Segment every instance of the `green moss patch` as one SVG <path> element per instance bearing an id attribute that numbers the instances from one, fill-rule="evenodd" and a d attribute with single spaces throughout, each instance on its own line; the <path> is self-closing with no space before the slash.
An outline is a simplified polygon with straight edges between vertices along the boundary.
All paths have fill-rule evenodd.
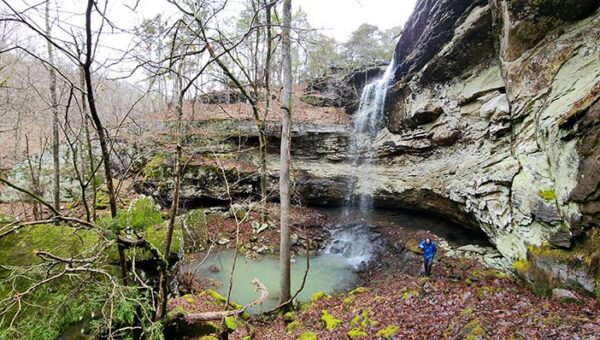
<path id="1" fill-rule="evenodd" d="M 394 326 L 388 326 L 384 328 L 383 328 L 376 332 L 375 336 L 378 337 L 385 338 L 383 339 L 388 339 L 395 335 L 398 329 L 398 327 Z"/>
<path id="2" fill-rule="evenodd" d="M 556 193 L 554 189 L 550 189 L 546 190 L 541 190 L 538 192 L 538 196 L 543 199 L 547 201 L 551 201 L 556 200 Z"/>
<path id="3" fill-rule="evenodd" d="M 296 340 L 317 340 L 317 336 L 316 333 L 312 332 L 305 332 L 296 337 Z"/>
<path id="4" fill-rule="evenodd" d="M 368 336 L 368 334 L 364 331 L 358 328 L 354 328 L 347 332 L 347 335 L 349 339 L 356 339 L 367 338 Z"/>
<path id="5" fill-rule="evenodd" d="M 337 328 L 342 322 L 342 320 L 336 318 L 331 314 L 325 310 L 321 310 L 321 317 L 320 319 L 323 323 L 326 330 L 333 330 Z"/>

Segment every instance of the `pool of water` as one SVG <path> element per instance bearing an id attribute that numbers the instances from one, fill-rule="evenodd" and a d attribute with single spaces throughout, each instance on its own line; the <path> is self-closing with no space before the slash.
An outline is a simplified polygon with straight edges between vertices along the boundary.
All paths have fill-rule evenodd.
<path id="1" fill-rule="evenodd" d="M 237 258 L 232 287 L 231 300 L 243 305 L 255 300 L 260 296 L 251 283 L 254 277 L 265 285 L 269 293 L 268 299 L 261 305 L 253 307 L 247 311 L 252 314 L 256 314 L 270 310 L 279 304 L 279 259 L 275 256 L 264 256 L 259 259 L 250 259 L 241 255 Z M 310 256 L 310 268 L 304 288 L 298 296 L 298 301 L 308 301 L 315 292 L 322 291 L 328 293 L 349 290 L 355 287 L 359 278 L 357 273 L 352 270 L 348 263 L 347 258 L 342 255 L 332 254 Z M 201 281 L 209 279 L 217 284 L 216 290 L 226 297 L 229 286 L 230 276 L 234 255 L 232 250 L 223 250 L 210 254 L 206 259 L 202 256 L 199 260 L 184 264 L 182 270 L 186 272 L 192 272 L 198 267 L 195 273 L 195 277 Z M 292 295 L 300 287 L 306 268 L 306 256 L 297 256 L 291 266 L 291 277 Z M 197 265 L 203 260 L 202 265 Z"/>

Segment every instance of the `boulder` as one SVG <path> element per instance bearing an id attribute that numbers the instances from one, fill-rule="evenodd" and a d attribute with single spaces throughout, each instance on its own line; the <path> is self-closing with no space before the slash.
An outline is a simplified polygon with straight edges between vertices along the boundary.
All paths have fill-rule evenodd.
<path id="1" fill-rule="evenodd" d="M 562 303 L 581 303 L 581 302 L 573 292 L 569 290 L 557 288 L 553 288 L 555 289 L 552 289 L 552 297 L 558 300 Z"/>

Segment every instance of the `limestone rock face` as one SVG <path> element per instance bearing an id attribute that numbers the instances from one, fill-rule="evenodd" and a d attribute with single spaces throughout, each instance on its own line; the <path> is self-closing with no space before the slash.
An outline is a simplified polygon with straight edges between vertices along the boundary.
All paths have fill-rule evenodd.
<path id="1" fill-rule="evenodd" d="M 386 128 L 381 131 L 376 139 L 377 158 L 367 171 L 373 176 L 371 187 L 376 205 L 417 209 L 444 215 L 467 227 L 481 228 L 504 256 L 512 260 L 525 257 L 528 245 L 552 244 L 557 247 L 571 247 L 574 239 L 584 231 L 600 226 L 600 135 L 600 26 L 599 1 L 420 0 L 397 45 L 395 81 L 388 91 L 385 108 Z M 339 190 L 324 189 L 324 182 L 356 176 L 351 167 L 343 164 L 325 165 L 299 159 L 295 167 L 304 170 L 304 183 L 314 183 L 310 191 L 311 198 L 325 197 L 331 203 Z"/>
<path id="2" fill-rule="evenodd" d="M 426 189 L 438 197 L 455 203 L 458 210 L 471 217 L 504 256 L 514 259 L 525 256 L 527 244 L 539 245 L 547 241 L 559 247 L 571 247 L 572 239 L 586 229 L 600 224 L 600 172 L 591 169 L 600 165 L 598 140 L 600 84 L 600 18 L 597 1 L 503 1 L 438 1 L 420 0 L 396 47 L 396 81 L 389 91 L 386 105 L 387 131 L 381 133 L 381 154 L 387 157 L 380 162 L 394 168 L 404 185 L 388 185 L 382 188 L 402 197 L 402 193 Z M 440 206 L 431 205 L 441 213 L 448 215 Z"/>

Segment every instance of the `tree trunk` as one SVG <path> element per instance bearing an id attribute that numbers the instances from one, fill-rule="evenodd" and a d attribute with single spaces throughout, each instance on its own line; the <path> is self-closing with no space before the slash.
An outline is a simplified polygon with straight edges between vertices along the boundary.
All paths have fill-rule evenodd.
<path id="1" fill-rule="evenodd" d="M 95 162 L 93 154 L 93 147 L 89 127 L 86 99 L 86 94 L 81 91 L 82 120 L 85 136 L 85 146 L 87 157 L 87 161 L 82 151 L 82 158 L 87 165 L 84 164 L 82 167 L 84 175 L 87 181 L 91 182 L 92 187 L 91 204 L 90 202 L 91 210 L 87 217 L 88 221 L 96 221 L 96 200 L 97 194 L 96 171 Z M 79 69 L 80 87 L 85 89 L 85 81 L 83 68 L 80 65 Z"/>
<path id="2" fill-rule="evenodd" d="M 182 130 L 183 100 L 184 96 L 181 71 L 182 73 L 182 68 L 183 60 L 180 60 L 176 78 L 177 80 L 177 91 L 178 99 L 176 109 L 177 122 L 176 123 L 176 153 L 174 177 L 174 185 L 171 209 L 165 243 L 164 257 L 168 259 L 171 248 L 173 233 L 178 209 L 181 171 L 182 142 L 181 138 Z M 167 306 L 168 284 L 168 273 L 167 268 L 162 268 L 160 279 L 160 292 L 159 296 L 160 306 L 160 310 L 158 314 L 158 318 L 165 315 Z"/>
<path id="3" fill-rule="evenodd" d="M 86 46 L 85 61 L 83 65 L 84 76 L 86 85 L 87 100 L 91 116 L 97 133 L 104 165 L 104 170 L 106 179 L 107 191 L 109 198 L 109 204 L 112 218 L 116 217 L 117 213 L 116 198 L 114 188 L 110 158 L 110 152 L 105 129 L 100 119 L 95 102 L 92 81 L 92 65 L 93 51 L 91 17 L 94 6 L 94 0 L 88 0 L 85 16 L 86 16 L 85 26 L 86 34 Z M 125 256 L 125 251 L 122 245 L 118 245 L 118 250 L 123 283 L 127 286 L 127 268 Z"/>
<path id="4" fill-rule="evenodd" d="M 289 221 L 290 205 L 290 147 L 291 103 L 292 82 L 291 63 L 291 41 L 290 37 L 291 25 L 291 0 L 284 0 L 283 11 L 283 20 L 282 39 L 283 83 L 282 100 L 281 104 L 282 108 L 282 118 L 280 160 L 280 271 L 280 303 L 284 303 L 290 300 L 291 296 L 290 291 L 290 225 Z"/>
<path id="5" fill-rule="evenodd" d="M 271 4 L 267 4 L 269 0 L 264 0 L 266 12 L 266 25 L 267 35 L 266 39 L 267 47 L 264 72 L 265 90 L 266 94 L 265 99 L 265 107 L 263 120 L 261 125 L 261 129 L 264 133 L 266 125 L 266 121 L 269 113 L 271 98 L 270 83 L 272 44 L 271 15 Z M 267 190 L 267 167 L 266 154 L 267 152 L 266 137 L 265 142 L 261 144 L 260 148 L 261 162 L 261 194 L 262 204 L 261 221 L 262 223 L 266 222 L 267 214 L 266 208 Z"/>
<path id="6" fill-rule="evenodd" d="M 49 86 L 51 109 L 53 117 L 52 122 L 52 131 L 53 141 L 52 145 L 53 165 L 54 174 L 53 175 L 53 202 L 56 209 L 60 211 L 60 178 L 59 137 L 59 126 L 58 99 L 56 88 L 57 79 L 55 70 L 53 67 L 49 67 Z M 50 1 L 47 0 L 45 10 L 45 26 L 47 38 L 51 36 L 50 13 Z M 47 44 L 48 62 L 52 65 L 54 65 L 54 54 L 52 45 L 49 40 Z"/>

